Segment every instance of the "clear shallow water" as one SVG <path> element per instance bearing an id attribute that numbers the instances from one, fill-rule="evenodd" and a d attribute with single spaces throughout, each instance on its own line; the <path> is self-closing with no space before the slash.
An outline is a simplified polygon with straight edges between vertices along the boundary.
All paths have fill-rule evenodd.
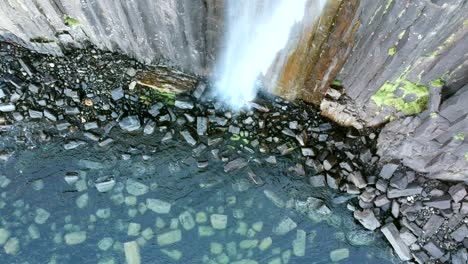
<path id="1" fill-rule="evenodd" d="M 114 133 L 112 137 L 117 141 L 108 148 L 100 148 L 91 144 L 74 150 L 63 150 L 63 140 L 57 139 L 28 148 L 19 148 L 6 164 L 0 164 L 0 228 L 9 233 L 9 248 L 18 241 L 15 254 L 5 254 L 5 250 L 1 248 L 2 263 L 125 263 L 123 242 L 136 241 L 140 246 L 142 263 L 234 263 L 239 260 L 248 259 L 262 263 L 282 259 L 278 263 L 332 263 L 330 252 L 341 249 L 341 253 L 348 251 L 350 255 L 338 263 L 397 263 L 388 246 L 378 236 L 367 246 L 352 246 L 348 238 L 351 231 L 363 231 L 352 218 L 344 203 L 336 206 L 331 201 L 337 194 L 325 188 L 311 188 L 304 179 L 291 178 L 284 172 L 295 162 L 285 157 L 277 157 L 278 166 L 256 163 L 255 158 L 263 159 L 262 154 L 253 154 L 249 159 L 249 168 L 265 181 L 264 186 L 256 186 L 248 179 L 246 169 L 228 173 L 223 171 L 223 162 L 215 160 L 209 150 L 195 157 L 191 148 L 184 142 L 175 139 L 164 144 L 159 143 L 162 135 L 148 136 Z M 295 207 L 296 201 L 304 201 L 310 196 L 323 198 L 332 211 L 330 215 L 302 213 Z M 117 184 L 110 192 L 99 193 L 93 185 L 98 178 L 113 176 Z M 169 213 L 157 213 L 147 208 L 147 199 L 160 199 L 171 204 Z M 157 236 L 172 230 L 180 230 L 181 240 L 170 245 L 161 246 Z M 214 213 L 227 216 L 227 228 L 220 230 L 211 229 L 210 218 Z M 295 229 L 283 235 L 276 234 L 278 223 L 288 218 L 298 224 Z M 298 240 L 297 235 L 306 232 L 305 256 L 295 256 L 293 246 Z M 186 230 L 178 219 L 183 212 L 189 212 L 195 223 L 192 230 Z M 264 195 L 265 189 L 276 194 L 285 205 L 282 209 Z M 70 184 L 66 182 L 64 176 L 71 172 L 78 175 L 77 182 Z M 131 188 L 135 181 L 147 187 L 146 193 L 136 196 L 142 192 Z M 260 243 L 270 236 L 272 243 L 267 249 L 260 250 Z M 206 169 L 197 168 L 197 160 L 210 162 Z M 74 237 L 78 244 L 67 245 Z M 199 233 L 200 227 L 205 231 L 202 237 Z M 126 161 L 121 154 L 129 155 Z M 269 243 L 266 239 L 262 248 Z M 5 137 L 2 142 L 10 142 Z"/>

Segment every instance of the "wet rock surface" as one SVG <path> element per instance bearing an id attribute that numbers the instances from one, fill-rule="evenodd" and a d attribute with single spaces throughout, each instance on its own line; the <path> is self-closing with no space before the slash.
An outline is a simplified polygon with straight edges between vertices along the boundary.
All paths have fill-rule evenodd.
<path id="1" fill-rule="evenodd" d="M 56 58 L 34 54 L 2 42 L 0 49 L 2 55 L 0 87 L 3 95 L 0 99 L 3 111 L 0 117 L 0 133 L 17 133 L 17 144 L 45 143 L 56 137 L 65 138 L 64 151 L 73 151 L 88 146 L 107 149 L 120 139 L 111 137 L 117 128 L 131 135 L 152 134 L 161 140 L 156 144 L 169 144 L 177 138 L 193 148 L 192 156 L 183 161 L 188 164 L 193 163 L 202 170 L 221 162 L 225 173 L 243 174 L 244 178 L 232 187 L 240 192 L 248 190 L 250 185 L 261 186 L 270 178 L 255 169 L 264 165 L 278 167 L 284 176 L 300 181 L 309 188 L 312 195 L 317 188 L 332 188 L 343 192 L 329 201 L 338 204 L 346 204 L 360 223 L 369 230 L 381 230 L 401 259 L 413 259 L 422 263 L 460 261 L 466 256 L 468 199 L 465 184 L 427 179 L 423 174 L 411 172 L 397 161 L 382 164 L 376 153 L 377 130 L 342 129 L 321 116 L 318 111 L 303 103 L 260 97 L 251 110 L 233 114 L 211 99 L 200 102 L 188 94 L 179 95 L 162 93 L 138 84 L 137 75 L 127 73 L 152 69 L 120 56 L 93 50 L 88 52 L 70 53 L 67 57 Z M 332 206 L 327 199 L 309 197 L 295 202 L 283 200 L 280 193 L 265 191 L 266 197 L 278 208 L 294 208 L 315 221 L 333 221 Z M 303 255 L 303 235 L 292 218 L 286 217 L 277 220 L 273 232 L 280 235 L 295 234 L 295 254 Z M 210 215 L 205 225 L 195 229 L 205 236 L 210 236 L 212 230 L 224 230 L 231 222 L 223 212 Z M 132 179 L 125 181 L 125 190 L 134 197 L 145 196 L 153 187 Z M 162 200 L 149 198 L 141 206 L 158 214 L 169 214 L 172 204 Z M 116 185 L 115 178 L 103 177 L 91 183 L 101 193 L 114 191 Z M 138 145 L 127 150 L 120 159 L 127 160 L 137 153 L 145 160 L 152 158 L 148 147 Z M 180 240 L 180 229 L 158 234 L 157 243 L 170 245 Z M 14 128 L 31 121 L 47 124 L 30 134 Z M 67 243 L 78 244 L 86 241 L 86 233 L 76 231 L 68 234 Z M 366 245 L 371 238 L 365 235 L 342 235 L 357 244 Z M 66 181 L 84 189 L 86 185 L 77 174 L 66 175 Z M 331 253 L 331 259 L 338 261 L 349 257 L 348 249 L 338 249 Z M 179 215 L 184 229 L 193 229 L 192 213 Z M 246 241 L 242 245 L 246 247 L 266 246 L 269 241 Z M 88 196 L 80 196 L 76 201 L 78 208 L 87 208 Z M 10 146 L 4 149 L 3 160 L 7 161 L 15 150 Z M 81 164 L 89 169 L 99 169 L 102 165 L 86 161 Z M 127 251 L 130 256 L 138 253 L 133 244 L 128 244 Z M 8 180 L 0 178 L 0 186 L 8 186 Z M 215 181 L 199 185 L 205 187 L 216 185 Z M 170 164 L 169 169 L 175 172 L 181 169 Z M 177 252 L 167 252 L 170 256 L 177 257 Z M 10 244 L 13 252 L 16 244 L 14 240 Z M 132 229 L 131 234 L 139 234 L 138 229 Z M 131 198 L 124 203 L 134 203 Z M 29 89 L 31 84 L 38 88 Z"/>

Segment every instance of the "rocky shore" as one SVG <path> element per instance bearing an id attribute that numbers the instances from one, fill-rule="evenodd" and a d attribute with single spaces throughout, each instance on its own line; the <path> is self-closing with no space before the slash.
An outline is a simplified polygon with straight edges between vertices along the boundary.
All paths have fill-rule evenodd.
<path id="1" fill-rule="evenodd" d="M 64 138 L 63 148 L 68 151 L 91 143 L 103 149 L 117 140 L 111 136 L 111 129 L 120 129 L 128 133 L 147 135 L 161 133 L 161 144 L 176 138 L 184 139 L 193 149 L 193 155 L 200 169 L 211 165 L 201 154 L 208 152 L 217 160 L 224 162 L 224 172 L 244 171 L 247 178 L 259 186 L 265 181 L 250 168 L 251 164 L 265 163 L 280 168 L 285 176 L 301 179 L 310 186 L 311 194 L 318 188 L 331 188 L 341 192 L 333 201 L 308 202 L 304 206 L 313 208 L 315 213 L 308 216 L 315 219 L 326 217 L 332 205 L 346 203 L 349 210 L 353 211 L 354 218 L 367 229 L 383 233 L 401 260 L 422 263 L 468 263 L 468 200 L 466 184 L 426 179 L 423 174 L 409 170 L 396 161 L 384 164 L 380 163 L 375 147 L 378 130 L 358 130 L 341 128 L 322 117 L 317 110 L 301 102 L 291 102 L 263 95 L 252 106 L 252 110 L 239 113 L 230 112 L 209 97 L 209 87 L 195 76 L 190 76 L 164 66 L 146 66 L 120 55 L 89 49 L 77 51 L 70 50 L 63 58 L 37 54 L 6 43 L 0 44 L 0 133 L 6 133 L 16 125 L 26 122 L 45 122 L 51 127 L 36 132 L 42 142 L 56 136 Z M 14 149 L 0 149 L 0 161 L 6 161 L 14 153 Z M 280 160 L 283 156 L 295 160 L 296 166 L 282 168 Z M 327 96 L 339 99 L 341 86 L 334 86 Z M 279 206 L 286 206 L 267 191 L 265 195 Z M 95 185 L 105 191 L 113 183 L 106 181 Z M 28 136 L 18 135 L 18 142 L 27 142 Z"/>

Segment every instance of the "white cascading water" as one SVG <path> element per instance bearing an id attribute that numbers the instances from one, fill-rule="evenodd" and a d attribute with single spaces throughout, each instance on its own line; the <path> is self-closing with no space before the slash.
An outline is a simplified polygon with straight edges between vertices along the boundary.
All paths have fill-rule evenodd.
<path id="1" fill-rule="evenodd" d="M 217 67 L 215 84 L 214 95 L 232 109 L 238 110 L 244 107 L 255 98 L 258 90 L 257 80 L 260 75 L 265 73 L 273 62 L 277 53 L 286 46 L 291 30 L 295 24 L 303 19 L 307 0 L 230 0 L 228 4 L 228 30 L 224 49 Z"/>

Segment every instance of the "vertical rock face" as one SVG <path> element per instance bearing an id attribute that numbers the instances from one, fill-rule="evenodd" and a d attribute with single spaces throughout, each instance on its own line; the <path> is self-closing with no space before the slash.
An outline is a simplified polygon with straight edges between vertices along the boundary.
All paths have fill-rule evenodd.
<path id="1" fill-rule="evenodd" d="M 359 4 L 359 0 L 341 1 L 328 1 L 323 9 L 317 6 L 317 1 L 309 2 L 306 11 L 306 18 L 301 25 L 300 29 L 295 32 L 296 36 L 291 37 L 299 41 L 291 41 L 290 46 L 285 49 L 286 56 L 283 60 L 285 64 L 277 63 L 276 67 L 281 67 L 278 71 L 280 72 L 276 87 L 272 91 L 289 99 L 300 98 L 318 105 L 324 97 L 326 91 L 343 64 L 347 54 L 349 53 L 353 43 L 353 39 L 358 23 L 352 21 Z"/>
<path id="2" fill-rule="evenodd" d="M 464 136 L 468 134 L 468 110 L 465 105 L 468 98 L 468 65 L 467 61 L 468 25 L 466 18 L 468 11 L 468 2 L 460 0 L 450 1 L 382 1 L 360 0 L 353 19 L 344 26 L 347 30 L 343 36 L 351 36 L 351 41 L 341 38 L 341 43 L 333 43 L 334 28 L 339 29 L 344 22 L 337 19 L 328 32 L 329 37 L 324 45 L 340 51 L 323 56 L 313 67 L 320 70 L 308 76 L 299 97 L 316 104 L 321 104 L 323 114 L 339 122 L 359 128 L 363 126 L 374 126 L 391 121 L 383 130 L 379 139 L 379 154 L 389 159 L 402 159 L 405 164 L 419 171 L 428 172 L 430 177 L 440 179 L 463 180 L 467 181 L 468 143 Z M 345 95 L 334 99 L 328 97 L 322 100 L 328 86 L 319 86 L 336 77 L 342 83 Z M 334 58 L 330 60 L 330 54 L 337 54 Z M 322 48 L 325 55 L 328 50 Z M 337 63 L 346 60 L 345 64 Z M 339 71 L 338 75 L 332 74 Z"/>
<path id="3" fill-rule="evenodd" d="M 88 0 L 55 0 L 26 0 L 24 1 L 0 1 L 0 38 L 20 43 L 29 48 L 42 52 L 58 55 L 62 54 L 61 45 L 70 45 L 81 47 L 84 43 L 89 41 L 99 48 L 126 53 L 146 62 L 156 62 L 162 60 L 167 63 L 197 74 L 205 74 L 212 65 L 217 49 L 220 31 L 222 27 L 224 12 L 224 0 L 133 0 L 125 1 L 103 0 L 98 1 Z"/>

